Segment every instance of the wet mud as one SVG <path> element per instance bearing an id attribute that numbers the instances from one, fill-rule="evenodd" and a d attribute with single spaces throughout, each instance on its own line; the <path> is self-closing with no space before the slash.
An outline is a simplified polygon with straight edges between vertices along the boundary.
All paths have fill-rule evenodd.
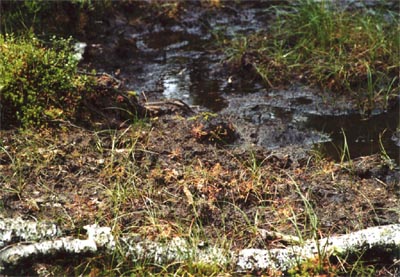
<path id="1" fill-rule="evenodd" d="M 145 19 L 140 23 L 132 13 L 120 11 L 107 20 L 102 28 L 98 28 L 96 39 L 91 36 L 86 51 L 84 65 L 111 73 L 122 79 L 127 87 L 140 93 L 148 100 L 169 99 L 178 99 L 204 110 L 220 113 L 229 117 L 241 135 L 241 143 L 254 144 L 271 149 L 293 146 L 306 150 L 317 149 L 327 156 L 337 160 L 343 150 L 345 137 L 352 157 L 374 154 L 383 151 L 399 164 L 400 152 L 395 140 L 390 139 L 396 134 L 399 122 L 398 100 L 391 103 L 388 110 L 374 110 L 371 115 L 360 115 L 358 104 L 340 96 L 335 96 L 302 86 L 266 91 L 259 80 L 233 75 L 223 62 L 223 53 L 215 45 L 216 36 L 231 38 L 239 34 L 250 34 L 266 28 L 274 18 L 272 14 L 265 11 L 281 1 L 267 1 L 258 3 L 250 2 L 217 8 L 205 8 L 198 4 L 189 4 L 180 9 L 178 18 L 167 18 L 163 14 L 151 20 Z M 351 1 L 344 1 L 341 5 L 348 8 L 360 8 Z M 378 5 L 371 0 L 365 7 Z"/>

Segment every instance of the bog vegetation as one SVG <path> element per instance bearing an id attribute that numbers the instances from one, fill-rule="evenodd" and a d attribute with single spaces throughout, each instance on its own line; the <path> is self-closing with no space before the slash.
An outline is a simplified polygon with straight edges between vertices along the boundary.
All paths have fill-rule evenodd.
<path id="1" fill-rule="evenodd" d="M 134 233 L 143 238 L 165 241 L 177 236 L 186 238 L 195 248 L 209 243 L 228 250 L 243 247 L 286 247 L 283 241 L 260 239 L 260 230 L 275 230 L 292 235 L 302 241 L 392 221 L 400 214 L 395 204 L 397 184 L 391 179 L 385 183 L 379 179 L 381 175 L 388 176 L 392 169 L 378 155 L 352 162 L 344 149 L 341 163 L 325 160 L 317 154 L 299 162 L 277 157 L 266 150 L 233 150 L 227 147 L 199 142 L 204 133 L 204 125 L 215 116 L 207 113 L 187 119 L 180 116 L 133 120 L 123 128 L 85 129 L 76 122 L 77 114 L 92 97 L 100 93 L 95 74 L 82 74 L 73 48 L 74 40 L 41 33 L 43 18 L 55 12 L 69 10 L 83 27 L 90 16 L 95 17 L 118 4 L 108 1 L 76 0 L 72 1 L 2 1 L 0 12 L 8 11 L 1 19 L 0 50 L 0 133 L 5 126 L 19 131 L 0 138 L 0 212 L 13 205 L 31 217 L 55 220 L 72 233 L 79 233 L 83 225 L 94 222 L 113 227 L 113 234 Z M 226 59 L 234 70 L 261 78 L 270 89 L 298 83 L 319 87 L 331 93 L 347 95 L 358 102 L 361 111 L 367 112 L 377 107 L 387 108 L 394 97 L 399 95 L 399 19 L 396 13 L 373 11 L 343 10 L 326 1 L 299 0 L 287 5 L 274 6 L 265 11 L 277 17 L 269 30 L 233 38 L 219 37 L 217 43 L 225 49 Z M 190 261 L 162 266 L 146 261 L 133 261 L 117 250 L 112 257 L 90 257 L 67 264 L 47 265 L 49 273 L 56 275 L 121 276 L 169 275 L 174 276 L 230 276 L 236 272 L 230 265 L 198 264 Z M 352 262 L 344 257 L 332 262 L 322 250 L 317 259 L 298 266 L 286 273 L 297 276 L 373 275 L 386 267 L 363 263 L 363 252 Z M 150 1 L 149 5 L 132 1 L 122 2 L 140 6 L 141 11 L 164 13 L 178 21 L 179 2 Z M 205 7 L 217 9 L 224 6 L 224 1 L 209 1 Z M 128 98 L 123 91 L 113 91 L 121 102 Z M 52 122 L 63 122 L 62 128 L 53 127 Z M 251 272 L 255 274 L 276 274 L 280 272 Z M 353 209 L 350 198 L 360 206 Z M 395 273 L 394 267 L 387 267 Z"/>
<path id="2" fill-rule="evenodd" d="M 337 94 L 346 94 L 357 101 L 361 111 L 368 112 L 377 107 L 386 108 L 390 99 L 399 94 L 399 70 L 400 58 L 398 54 L 400 50 L 399 29 L 399 17 L 398 13 L 385 10 L 346 10 L 341 6 L 336 6 L 333 1 L 323 1 L 301 0 L 289 6 L 272 7 L 269 12 L 274 13 L 276 18 L 270 29 L 254 34 L 240 36 L 231 40 L 220 40 L 226 51 L 228 61 L 239 70 L 245 71 L 250 69 L 256 75 L 262 78 L 270 88 L 297 83 L 301 83 L 312 86 L 317 86 L 323 90 Z"/>
<path id="3" fill-rule="evenodd" d="M 73 46 L 70 39 L 53 38 L 47 43 L 39 40 L 33 33 L 24 36 L 16 37 L 12 35 L 0 36 L 0 69 L 1 75 L 0 88 L 3 110 L 3 115 L 7 120 L 8 125 L 13 124 L 28 127 L 40 126 L 46 122 L 59 119 L 72 118 L 82 99 L 92 91 L 93 80 L 85 75 L 78 74 L 77 69 L 78 61 L 73 51 Z"/>

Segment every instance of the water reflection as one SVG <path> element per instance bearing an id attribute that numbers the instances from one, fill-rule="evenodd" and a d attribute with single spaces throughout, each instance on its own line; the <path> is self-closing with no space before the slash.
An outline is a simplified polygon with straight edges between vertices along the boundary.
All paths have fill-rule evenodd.
<path id="1" fill-rule="evenodd" d="M 386 153 L 400 165 L 400 149 L 392 138 L 399 124 L 400 111 L 398 103 L 395 108 L 386 113 L 375 116 L 365 119 L 359 115 L 337 116 L 310 116 L 306 124 L 307 127 L 330 134 L 333 141 L 316 146 L 323 152 L 334 159 L 339 160 L 343 149 L 345 138 L 348 145 L 349 151 L 352 158 L 381 152 L 383 146 Z"/>
<path id="2" fill-rule="evenodd" d="M 190 90 L 190 82 L 191 82 L 189 74 L 185 73 L 186 70 L 182 70 L 182 71 L 175 75 L 166 75 L 163 79 L 163 96 L 168 99 L 170 99 L 174 98 L 182 100 L 186 102 L 192 102 L 189 92 Z"/>
<path id="3" fill-rule="evenodd" d="M 209 67 L 214 61 L 210 60 L 207 56 L 196 57 L 182 59 L 177 57 L 168 59 L 164 62 L 167 68 L 174 68 L 173 72 L 169 72 L 164 76 L 162 81 L 163 85 L 163 90 L 162 94 L 164 98 L 170 99 L 174 98 L 182 100 L 186 102 L 190 105 L 195 105 L 203 107 L 215 112 L 219 111 L 227 105 L 226 101 L 223 96 L 222 85 L 223 81 L 219 78 L 215 78 L 210 74 Z"/>

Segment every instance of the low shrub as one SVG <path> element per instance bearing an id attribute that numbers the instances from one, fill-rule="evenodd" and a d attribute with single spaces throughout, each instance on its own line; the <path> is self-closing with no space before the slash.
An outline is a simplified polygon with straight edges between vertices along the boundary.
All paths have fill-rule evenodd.
<path id="1" fill-rule="evenodd" d="M 16 37 L 12 35 L 0 36 L 0 92 L 2 121 L 6 128 L 13 125 L 25 127 L 42 125 L 50 120 L 71 117 L 81 101 L 83 93 L 87 93 L 93 83 L 93 77 L 77 74 L 78 61 L 74 55 L 71 39 L 58 39 L 53 37 L 47 45 L 32 34 L 22 37 Z"/>

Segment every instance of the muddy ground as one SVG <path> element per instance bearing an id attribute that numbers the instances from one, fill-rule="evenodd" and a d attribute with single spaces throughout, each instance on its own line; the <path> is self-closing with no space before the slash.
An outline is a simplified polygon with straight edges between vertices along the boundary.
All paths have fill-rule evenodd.
<path id="1" fill-rule="evenodd" d="M 0 216 L 44 220 L 58 223 L 66 234 L 78 234 L 82 226 L 96 222 L 101 225 L 112 226 L 115 233 L 137 233 L 139 238 L 163 240 L 178 236 L 226 247 L 235 250 L 243 248 L 268 248 L 285 247 L 286 242 L 273 238 L 260 238 L 259 229 L 265 229 L 308 238 L 342 234 L 372 226 L 400 223 L 400 174 L 396 165 L 377 154 L 340 162 L 324 157 L 309 147 L 312 143 L 326 139 L 322 133 L 299 130 L 291 122 L 279 122 L 286 117 L 273 118 L 279 105 L 275 107 L 259 105 L 260 95 L 255 95 L 250 99 L 232 97 L 222 112 L 214 113 L 178 102 L 163 102 L 164 96 L 149 88 L 147 95 L 152 99 L 139 98 L 140 105 L 128 97 L 124 91 L 110 90 L 90 104 L 75 121 L 54 122 L 53 126 L 36 130 L 1 130 L 0 149 Z M 399 273 L 391 261 L 379 259 L 374 263 L 380 265 L 382 277 L 388 272 Z M 312 99 L 312 103 L 320 104 L 315 96 L 302 93 L 292 99 Z M 132 113 L 116 112 L 108 107 L 134 108 Z M 124 24 L 125 17 L 117 14 L 114 24 Z M 66 274 L 73 274 L 73 267 L 63 264 Z M 272 96 L 263 99 L 264 103 L 277 98 Z M 50 269 L 54 264 L 43 262 Z M 122 33 L 121 40 L 129 44 Z M 161 103 L 148 103 L 162 99 Z M 242 110 L 233 115 L 232 110 Z M 115 56 L 127 53 L 115 52 Z M 112 86 L 111 81 L 104 86 Z M 265 128 L 257 129 L 261 124 Z"/>
<path id="2" fill-rule="evenodd" d="M 247 247 L 268 248 L 285 247 L 285 243 L 276 239 L 262 239 L 259 234 L 260 229 L 272 230 L 305 238 L 342 234 L 372 226 L 400 223 L 400 197 L 399 172 L 378 155 L 368 156 L 341 163 L 325 159 L 311 153 L 298 159 L 287 155 L 288 150 L 272 152 L 261 147 L 236 143 L 240 139 L 235 130 L 234 124 L 221 117 L 203 113 L 189 114 L 178 110 L 174 113 L 150 117 L 118 129 L 106 129 L 95 131 L 64 122 L 55 128 L 32 131 L 2 131 L 2 146 L 0 154 L 1 183 L 0 202 L 2 216 L 42 220 L 56 222 L 61 225 L 66 234 L 77 234 L 82 226 L 96 222 L 102 225 L 113 226 L 114 232 L 135 233 L 141 238 L 163 240 L 178 236 L 194 239 L 236 250 Z M 391 261 L 379 260 L 383 265 L 382 272 L 396 272 Z M 67 272 L 72 273 L 73 268 L 67 267 Z M 313 221 L 317 226 L 317 230 L 312 228 Z"/>

